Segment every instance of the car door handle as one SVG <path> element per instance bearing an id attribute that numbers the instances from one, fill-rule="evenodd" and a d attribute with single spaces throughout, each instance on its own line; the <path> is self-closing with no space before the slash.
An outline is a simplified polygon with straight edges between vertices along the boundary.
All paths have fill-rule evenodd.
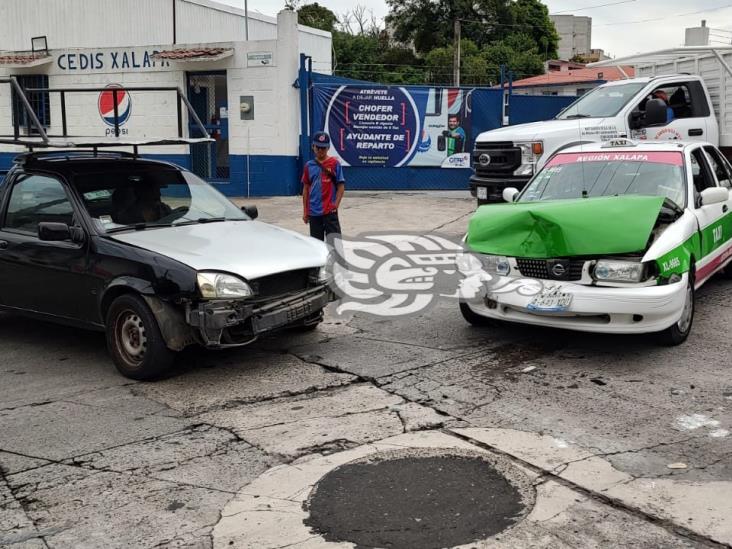
<path id="1" fill-rule="evenodd" d="M 696 129 L 689 129 L 688 134 L 690 136 L 699 136 L 703 135 L 703 129 L 699 128 L 694 128 Z"/>
<path id="2" fill-rule="evenodd" d="M 9 243 L 6 241 L 0 240 L 0 250 L 4 250 L 8 248 Z"/>

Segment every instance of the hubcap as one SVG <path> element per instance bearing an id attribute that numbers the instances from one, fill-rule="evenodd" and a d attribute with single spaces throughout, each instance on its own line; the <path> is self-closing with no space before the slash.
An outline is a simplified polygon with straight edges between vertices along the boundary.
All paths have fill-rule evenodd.
<path id="1" fill-rule="evenodd" d="M 689 282 L 686 293 L 686 298 L 681 317 L 676 325 L 681 333 L 686 333 L 690 326 L 693 314 L 693 290 L 692 283 Z"/>
<path id="2" fill-rule="evenodd" d="M 143 321 L 137 314 L 132 311 L 126 311 L 119 315 L 117 325 L 116 334 L 118 346 L 124 359 L 129 363 L 133 365 L 138 365 L 143 361 L 146 350 L 147 342 L 145 327 Z"/>

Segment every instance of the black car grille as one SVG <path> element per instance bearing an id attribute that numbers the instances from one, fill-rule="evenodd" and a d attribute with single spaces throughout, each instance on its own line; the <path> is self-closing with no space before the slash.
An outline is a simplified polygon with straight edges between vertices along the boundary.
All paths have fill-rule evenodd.
<path id="1" fill-rule="evenodd" d="M 540 259 L 524 259 L 518 258 L 517 265 L 522 276 L 532 278 L 552 280 L 577 281 L 581 279 L 585 260 Z M 555 268 L 559 264 L 561 268 Z"/>
<path id="2" fill-rule="evenodd" d="M 251 285 L 258 297 L 265 297 L 282 295 L 307 289 L 309 282 L 310 269 L 300 269 L 267 276 L 251 281 Z"/>
<path id="3" fill-rule="evenodd" d="M 521 164 L 521 150 L 510 142 L 493 142 L 489 143 L 476 143 L 472 158 L 474 168 L 477 175 L 483 175 L 488 177 L 512 172 L 516 170 Z M 486 167 L 480 164 L 479 159 L 482 154 L 488 154 L 490 157 L 490 162 Z"/>

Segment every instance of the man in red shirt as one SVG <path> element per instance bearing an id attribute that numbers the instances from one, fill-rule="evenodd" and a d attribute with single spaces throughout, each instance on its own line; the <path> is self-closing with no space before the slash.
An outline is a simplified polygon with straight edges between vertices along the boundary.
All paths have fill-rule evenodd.
<path id="1" fill-rule="evenodd" d="M 317 132 L 313 137 L 313 150 L 316 158 L 306 163 L 302 177 L 303 191 L 303 222 L 310 225 L 310 232 L 311 236 L 323 241 L 328 234 L 341 232 L 337 210 L 343 197 L 345 189 L 345 181 L 341 164 L 335 158 L 327 156 L 331 140 L 326 132 Z"/>

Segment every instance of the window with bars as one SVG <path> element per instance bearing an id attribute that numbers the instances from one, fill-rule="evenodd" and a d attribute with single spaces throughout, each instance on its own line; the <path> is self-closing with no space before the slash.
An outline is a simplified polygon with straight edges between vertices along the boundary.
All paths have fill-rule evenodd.
<path id="1" fill-rule="evenodd" d="M 26 96 L 41 124 L 47 129 L 51 124 L 50 103 L 49 92 L 25 92 Z M 19 97 L 14 94 L 13 107 L 13 120 L 18 122 L 19 126 L 32 134 L 37 133 Z M 48 88 L 48 75 L 30 75 L 26 74 L 15 76 L 21 88 L 25 89 L 38 88 Z"/>

